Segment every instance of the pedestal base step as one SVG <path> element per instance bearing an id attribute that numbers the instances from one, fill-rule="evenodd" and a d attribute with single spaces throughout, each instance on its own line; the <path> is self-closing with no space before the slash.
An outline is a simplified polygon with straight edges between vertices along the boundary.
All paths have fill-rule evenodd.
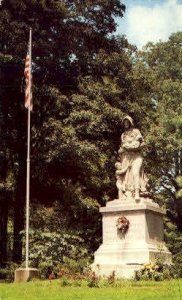
<path id="1" fill-rule="evenodd" d="M 92 264 L 91 268 L 93 269 L 91 270 L 97 274 L 97 276 L 107 276 L 107 277 L 113 274 L 114 271 L 116 278 L 130 279 L 134 279 L 136 271 L 140 270 L 142 265 L 138 264 L 119 265 L 103 264 L 101 265 L 97 264 Z"/>

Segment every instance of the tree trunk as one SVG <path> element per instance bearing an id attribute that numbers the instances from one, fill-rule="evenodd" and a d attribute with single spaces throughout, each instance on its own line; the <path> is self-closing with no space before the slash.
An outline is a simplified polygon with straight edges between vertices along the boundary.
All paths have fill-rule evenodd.
<path id="1" fill-rule="evenodd" d="M 8 197 L 7 193 L 3 192 L 1 192 L 0 195 L 0 200 L 1 198 L 0 205 L 0 265 L 1 267 L 5 267 L 6 266 L 7 258 L 7 233 L 8 215 Z"/>
<path id="2" fill-rule="evenodd" d="M 20 232 L 25 229 L 24 228 L 24 221 L 25 201 L 26 203 L 25 198 L 26 194 L 25 193 L 26 189 L 26 185 L 25 158 L 21 156 L 22 162 L 20 159 L 19 164 L 20 162 L 20 168 L 19 173 L 17 179 L 16 187 L 14 197 L 14 214 L 13 219 L 14 227 L 13 225 L 14 230 L 13 235 L 13 261 L 19 263 L 22 261 L 22 240 Z"/>
<path id="3" fill-rule="evenodd" d="M 22 242 L 20 233 L 24 228 L 24 208 L 22 204 L 22 201 L 16 201 L 16 203 L 14 206 L 14 223 L 13 242 L 13 260 L 14 262 L 19 263 L 22 261 Z"/>
<path id="4" fill-rule="evenodd" d="M 177 199 L 176 202 L 177 200 L 177 225 L 180 232 L 182 233 L 182 203 L 181 199 Z"/>

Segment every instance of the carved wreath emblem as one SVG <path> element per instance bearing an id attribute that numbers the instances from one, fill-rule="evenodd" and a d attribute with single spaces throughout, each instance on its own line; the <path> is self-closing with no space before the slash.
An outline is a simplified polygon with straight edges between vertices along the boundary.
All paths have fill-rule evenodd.
<path id="1" fill-rule="evenodd" d="M 129 221 L 126 217 L 122 216 L 118 218 L 116 224 L 117 229 L 119 229 L 122 233 L 126 233 L 129 227 Z"/>

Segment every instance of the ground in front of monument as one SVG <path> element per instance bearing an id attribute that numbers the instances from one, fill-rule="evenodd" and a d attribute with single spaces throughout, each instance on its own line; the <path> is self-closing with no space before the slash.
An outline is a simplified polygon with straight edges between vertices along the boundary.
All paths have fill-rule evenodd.
<path id="1" fill-rule="evenodd" d="M 73 300 L 98 300 L 102 299 L 107 300 L 116 300 L 120 299 L 129 300 L 133 299 L 136 300 L 145 300 L 143 299 L 152 300 L 180 300 L 182 295 L 182 280 L 171 280 L 159 282 L 149 281 L 148 282 L 124 280 L 116 281 L 114 286 L 104 284 L 101 280 L 99 287 L 88 288 L 88 282 L 84 281 L 69 281 L 63 280 L 43 281 L 36 281 L 24 283 L 9 283 L 11 284 L 4 283 L 0 283 L 0 299 L 3 300 L 22 300 L 48 300 L 52 299 L 57 300 L 68 300 L 66 299 Z"/>

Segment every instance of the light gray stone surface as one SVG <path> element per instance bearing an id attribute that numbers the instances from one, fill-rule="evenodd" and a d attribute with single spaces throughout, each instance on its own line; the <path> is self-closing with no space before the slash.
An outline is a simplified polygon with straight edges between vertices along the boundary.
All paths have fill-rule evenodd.
<path id="1" fill-rule="evenodd" d="M 133 277 L 136 269 L 137 271 L 143 263 L 155 262 L 159 259 L 166 263 L 171 264 L 171 254 L 165 246 L 163 232 L 163 216 L 166 212 L 150 199 L 141 198 L 137 203 L 131 199 L 127 201 L 115 200 L 107 203 L 106 207 L 101 207 L 100 210 L 102 217 L 103 240 L 102 244 L 95 253 L 94 258 L 94 262 L 92 265 L 92 270 L 101 275 L 110 275 L 115 270 L 117 277 L 129 278 Z M 124 234 L 121 233 L 116 226 L 117 219 L 122 216 L 126 217 L 130 223 L 128 231 Z"/>
<path id="2" fill-rule="evenodd" d="M 139 200 L 140 196 L 148 194 L 147 189 L 147 185 L 148 179 L 144 171 L 143 164 L 143 158 L 142 151 L 145 145 L 144 140 L 139 130 L 140 129 L 135 128 L 133 120 L 130 116 L 125 116 L 122 122 L 123 124 L 123 132 L 121 136 L 121 142 L 118 154 L 117 162 L 115 163 L 116 171 L 116 186 L 118 190 L 118 198 L 121 199 L 126 196 L 126 192 L 131 192 L 136 200 Z"/>

